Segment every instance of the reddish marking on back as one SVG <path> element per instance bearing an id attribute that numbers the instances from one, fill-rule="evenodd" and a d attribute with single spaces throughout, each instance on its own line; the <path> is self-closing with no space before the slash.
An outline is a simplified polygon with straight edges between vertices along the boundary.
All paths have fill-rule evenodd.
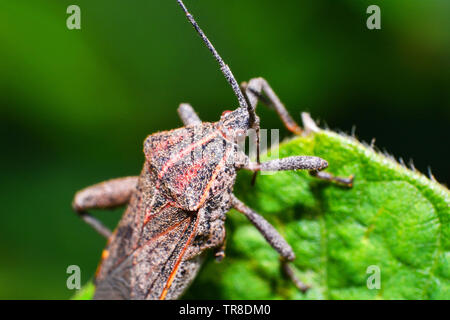
<path id="1" fill-rule="evenodd" d="M 172 205 L 168 202 L 163 206 L 156 212 L 152 212 L 153 207 L 149 208 L 146 213 L 143 225 L 145 226 L 151 219 L 163 211 L 168 207 Z"/>
<path id="2" fill-rule="evenodd" d="M 143 248 L 160 237 L 164 236 L 165 235 L 169 232 L 173 230 L 186 221 L 187 218 L 183 220 L 178 222 L 168 228 L 162 232 L 153 237 L 144 243 L 138 250 Z"/>
<path id="3" fill-rule="evenodd" d="M 208 141 L 213 139 L 217 134 L 216 132 L 213 132 L 198 141 L 188 146 L 184 149 L 168 160 L 162 168 L 158 175 L 158 179 L 162 179 L 167 170 L 189 153 L 196 148 L 208 142 Z"/>
<path id="4" fill-rule="evenodd" d="M 233 149 L 228 149 L 226 153 L 222 158 L 220 162 L 217 166 L 212 175 L 200 199 L 198 204 L 194 210 L 198 210 L 199 207 L 203 204 L 207 197 L 210 189 L 220 171 L 221 171 L 232 150 Z"/>
<path id="5" fill-rule="evenodd" d="M 196 222 L 194 228 L 191 233 L 179 256 L 173 269 L 168 279 L 161 295 L 159 299 L 164 300 L 171 285 L 175 277 L 177 271 L 181 262 L 183 257 L 186 250 L 190 244 L 196 232 L 200 218 L 198 217 L 197 216 Z"/>
<path id="6" fill-rule="evenodd" d="M 208 158 L 204 157 L 200 161 L 196 163 L 187 170 L 184 174 L 177 177 L 176 179 L 176 183 L 175 188 L 177 193 L 181 193 L 185 190 L 186 186 L 190 183 L 193 178 L 195 178 L 198 172 L 204 165 L 208 160 Z"/>
<path id="7" fill-rule="evenodd" d="M 165 235 L 179 226 L 187 220 L 188 218 L 185 219 L 171 226 L 165 230 L 148 240 L 143 244 L 141 246 L 137 246 L 133 248 L 133 250 L 128 256 L 124 256 L 118 259 L 118 260 L 115 265 L 114 263 L 113 269 L 118 267 L 119 265 L 131 255 L 133 255 L 133 264 L 136 264 L 135 260 L 138 252 L 159 238 Z"/>
<path id="8" fill-rule="evenodd" d="M 190 220 L 189 221 L 184 228 L 182 233 L 184 234 L 189 226 L 192 218 L 192 216 L 190 216 L 177 223 L 176 225 L 172 226 L 167 230 L 163 232 L 164 235 L 184 223 L 188 220 Z M 147 273 L 146 278 L 146 282 L 152 273 L 154 271 L 152 270 L 151 270 Z M 181 258 L 184 253 L 184 251 L 181 252 Z M 196 227 L 195 225 L 193 233 L 194 232 L 196 231 Z M 134 258 L 136 258 L 136 256 L 137 250 L 135 254 L 134 253 Z M 174 268 L 177 268 L 177 264 L 176 263 Z M 189 244 L 189 238 L 186 244 Z M 145 244 L 146 245 L 152 242 L 150 242 L 150 241 Z M 192 232 L 190 236 L 191 238 L 192 234 Z M 151 240 L 153 241 L 154 239 L 152 238 Z M 167 282 L 166 285 L 167 287 Z"/>
<path id="9" fill-rule="evenodd" d="M 168 147 L 177 144 L 181 142 L 185 137 L 184 135 L 168 135 L 168 138 L 155 145 L 152 145 L 152 149 L 150 151 L 150 156 L 152 156 L 161 151 L 167 150 Z"/>
<path id="10" fill-rule="evenodd" d="M 100 272 L 103 261 L 109 257 L 109 251 L 106 249 L 105 248 L 102 252 L 100 263 L 97 266 L 97 268 L 95 272 L 95 278 L 97 277 Z"/>

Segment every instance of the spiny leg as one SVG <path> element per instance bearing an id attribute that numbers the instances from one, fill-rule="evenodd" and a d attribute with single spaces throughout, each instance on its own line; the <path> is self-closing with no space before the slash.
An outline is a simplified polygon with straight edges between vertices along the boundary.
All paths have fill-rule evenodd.
<path id="1" fill-rule="evenodd" d="M 309 289 L 310 289 L 310 286 L 304 283 L 299 279 L 297 277 L 293 269 L 289 263 L 285 261 L 282 260 L 282 268 L 283 272 L 287 275 L 298 289 L 304 293 Z"/>
<path id="2" fill-rule="evenodd" d="M 354 176 L 352 175 L 348 177 L 343 177 L 335 176 L 327 172 L 313 170 L 313 171 L 308 172 L 311 173 L 309 174 L 319 179 L 327 181 L 334 182 L 347 187 L 351 187 L 353 186 L 353 182 Z"/>
<path id="3" fill-rule="evenodd" d="M 301 134 L 302 130 L 299 125 L 295 122 L 286 109 L 284 105 L 264 78 L 259 77 L 251 79 L 248 83 L 246 82 L 241 83 L 241 89 L 244 93 L 249 105 L 249 113 L 251 117 L 250 121 L 253 129 L 254 128 L 256 132 L 255 142 L 257 149 L 257 163 L 260 163 L 259 151 L 260 129 L 260 123 L 259 118 L 256 114 L 256 107 L 259 100 L 266 105 L 274 109 L 278 114 L 283 123 L 287 129 L 296 134 Z M 257 172 L 254 173 L 252 180 L 252 185 L 255 183 Z"/>
<path id="4" fill-rule="evenodd" d="M 259 171 L 274 171 L 297 170 L 311 170 L 316 171 L 325 169 L 329 165 L 326 161 L 318 157 L 312 156 L 293 156 L 284 158 L 272 160 L 260 163 L 250 162 L 243 168 L 249 170 L 256 172 Z"/>
<path id="5" fill-rule="evenodd" d="M 196 113 L 191 105 L 187 103 L 181 103 L 177 111 L 182 121 L 185 126 L 201 124 L 201 120 Z"/>
<path id="6" fill-rule="evenodd" d="M 295 255 L 291 247 L 271 224 L 260 215 L 247 206 L 242 202 L 234 195 L 232 195 L 232 202 L 233 208 L 242 213 L 246 216 L 249 220 L 261 233 L 267 241 L 281 256 L 283 258 L 288 261 L 292 261 L 295 259 Z"/>
<path id="7" fill-rule="evenodd" d="M 102 182 L 78 191 L 75 195 L 72 204 L 73 209 L 80 217 L 84 221 L 100 234 L 106 238 L 111 236 L 112 232 L 97 219 L 88 213 L 88 209 L 108 209 L 121 206 L 127 203 L 131 197 L 132 193 L 135 189 L 138 181 L 138 177 L 123 177 Z"/>
<path id="8" fill-rule="evenodd" d="M 251 107 L 255 110 L 258 100 L 275 109 L 287 129 L 296 134 L 301 134 L 302 130 L 289 114 L 285 107 L 268 83 L 264 78 L 253 78 L 247 83 L 242 83 L 241 87 L 244 92 Z M 249 169 L 255 171 L 255 174 L 252 181 L 253 183 L 256 176 L 256 172 L 260 170 L 267 171 L 289 170 L 298 169 L 307 169 L 311 175 L 320 179 L 337 183 L 351 188 L 353 184 L 353 176 L 347 177 L 336 177 L 329 173 L 319 171 L 326 168 L 328 165 L 323 166 L 323 160 L 316 157 L 290 157 L 293 158 L 297 158 L 297 160 L 305 160 L 303 167 L 301 162 L 300 166 L 289 169 L 290 165 L 297 163 L 294 161 L 290 163 L 286 160 L 270 162 L 261 167 L 259 159 L 257 159 L 257 163 L 253 165 L 254 169 Z M 313 123 L 308 114 L 303 114 L 304 119 L 309 120 Z M 257 135 L 258 137 L 259 123 L 258 121 Z M 259 141 L 257 141 L 257 146 L 259 146 Z"/>
<path id="9" fill-rule="evenodd" d="M 295 254 L 292 248 L 271 224 L 260 215 L 240 201 L 236 196 L 232 195 L 232 202 L 233 208 L 245 215 L 249 220 L 260 232 L 266 240 L 280 255 L 283 270 L 286 274 L 301 291 L 306 291 L 309 287 L 303 283 L 295 276 L 294 272 L 288 262 L 295 260 Z"/>
<path id="10" fill-rule="evenodd" d="M 353 182 L 354 177 L 352 174 L 348 177 L 342 177 L 334 176 L 327 172 L 317 171 L 313 171 L 308 172 L 313 176 L 319 179 L 323 180 L 337 183 L 347 187 L 353 187 Z M 308 113 L 303 112 L 301 115 L 305 133 L 318 132 L 320 130 L 314 121 Z"/>
<path id="11" fill-rule="evenodd" d="M 259 100 L 269 107 L 273 108 L 278 114 L 283 123 L 288 130 L 296 134 L 301 134 L 302 130 L 301 128 L 290 115 L 284 105 L 280 100 L 268 83 L 264 78 L 259 77 L 251 79 L 248 83 L 244 81 L 241 85 L 241 88 L 244 92 L 252 108 L 255 109 Z"/>
<path id="12" fill-rule="evenodd" d="M 353 183 L 353 176 L 347 177 L 337 177 L 327 172 L 323 172 L 322 170 L 328 167 L 328 162 L 319 157 L 311 156 L 292 156 L 287 158 L 278 159 L 260 163 L 249 162 L 244 168 L 255 172 L 262 171 L 273 171 L 296 170 L 309 170 L 309 174 L 320 179 L 328 181 L 332 181 L 348 187 L 351 187 Z"/>

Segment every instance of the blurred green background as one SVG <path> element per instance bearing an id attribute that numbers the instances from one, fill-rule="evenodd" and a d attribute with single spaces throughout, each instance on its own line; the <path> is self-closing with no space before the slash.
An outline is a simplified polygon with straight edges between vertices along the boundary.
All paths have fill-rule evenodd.
<path id="1" fill-rule="evenodd" d="M 93 275 L 105 241 L 78 219 L 70 207 L 73 195 L 78 189 L 109 178 L 138 174 L 143 163 L 142 144 L 146 134 L 181 126 L 175 110 L 180 102 L 191 102 L 203 120 L 216 121 L 223 110 L 236 107 L 235 97 L 219 71 L 216 63 L 192 29 L 174 0 L 111 1 L 1 0 L 0 5 L 0 128 L 1 136 L 0 299 L 62 299 L 71 297 L 75 293 L 66 288 L 66 266 L 77 263 L 82 269 L 82 282 L 88 281 Z M 350 132 L 354 124 L 358 138 L 370 142 L 374 136 L 379 148 L 407 161 L 412 158 L 416 167 L 424 173 L 429 165 L 438 181 L 446 184 L 450 179 L 449 157 L 450 83 L 450 2 L 446 0 L 339 1 L 203 0 L 185 0 L 187 5 L 241 82 L 256 76 L 265 76 L 298 121 L 300 111 L 310 111 L 314 117 L 332 128 Z M 366 7 L 377 3 L 381 8 L 382 30 L 366 29 Z M 81 30 L 68 30 L 66 9 L 71 3 L 81 6 Z M 280 128 L 280 121 L 262 106 L 259 110 L 264 128 Z M 121 210 L 95 213 L 112 227 L 121 214 Z"/>

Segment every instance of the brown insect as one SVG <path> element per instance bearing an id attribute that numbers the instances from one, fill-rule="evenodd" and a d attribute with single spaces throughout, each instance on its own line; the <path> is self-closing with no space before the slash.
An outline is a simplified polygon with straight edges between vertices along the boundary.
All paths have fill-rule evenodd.
<path id="1" fill-rule="evenodd" d="M 185 127 L 153 134 L 147 137 L 144 143 L 145 162 L 140 176 L 114 179 L 83 189 L 74 196 L 73 207 L 83 220 L 109 239 L 95 278 L 96 288 L 94 299 L 176 299 L 182 294 L 195 277 L 207 249 L 216 249 L 216 259 L 224 258 L 226 212 L 233 208 L 244 214 L 263 235 L 268 242 L 280 255 L 284 270 L 301 291 L 308 288 L 297 279 L 287 263 L 296 259 L 293 250 L 278 232 L 261 216 L 241 202 L 232 192 L 237 170 L 246 169 L 254 172 L 305 169 L 320 178 L 348 185 L 352 185 L 352 178 L 339 178 L 320 171 L 329 165 L 321 158 L 309 156 L 296 156 L 259 163 L 259 149 L 257 161 L 253 163 L 239 147 L 239 141 L 252 129 L 256 130 L 257 146 L 259 145 L 259 119 L 255 112 L 256 103 L 261 99 L 274 108 L 287 128 L 297 135 L 303 131 L 290 116 L 284 106 L 265 80 L 261 78 L 254 78 L 240 87 L 229 69 L 181 1 L 177 0 L 187 17 L 218 61 L 222 71 L 237 96 L 240 105 L 235 111 L 225 111 L 217 123 L 203 123 L 189 104 L 181 104 L 178 111 Z M 88 213 L 89 209 L 99 208 L 104 209 L 125 205 L 129 205 L 113 234 L 103 224 Z"/>

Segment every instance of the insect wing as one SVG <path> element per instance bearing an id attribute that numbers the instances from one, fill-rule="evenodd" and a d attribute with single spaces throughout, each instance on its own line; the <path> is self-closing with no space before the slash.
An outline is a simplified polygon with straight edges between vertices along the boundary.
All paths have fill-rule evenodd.
<path id="1" fill-rule="evenodd" d="M 168 204 L 164 206 L 139 228 L 133 228 L 127 222 L 132 222 L 132 219 L 123 219 L 108 246 L 108 257 L 102 262 L 101 271 L 96 280 L 97 289 L 94 298 L 99 299 L 164 299 L 170 288 L 177 272 L 183 260 L 184 255 L 196 232 L 198 220 L 197 212 L 188 212 Z M 136 237 L 131 234 L 138 231 L 140 234 L 139 241 L 130 248 L 129 240 Z"/>

